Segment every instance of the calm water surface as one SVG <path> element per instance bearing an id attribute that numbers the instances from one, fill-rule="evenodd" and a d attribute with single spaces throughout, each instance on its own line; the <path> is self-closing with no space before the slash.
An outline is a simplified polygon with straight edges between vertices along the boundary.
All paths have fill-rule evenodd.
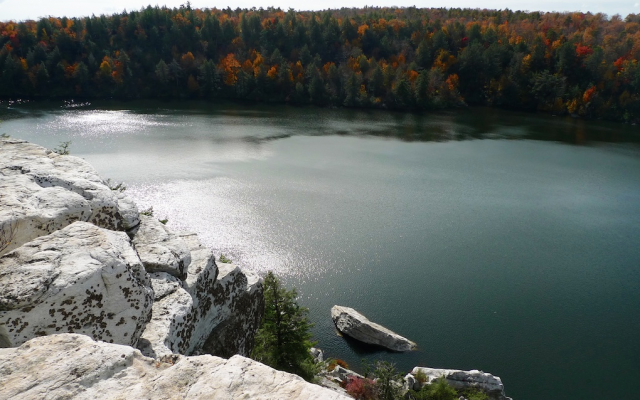
<path id="1" fill-rule="evenodd" d="M 508 395 L 520 400 L 573 399 L 637 399 L 637 379 L 640 373 L 640 159 L 638 128 L 480 109 L 424 116 L 392 113 L 281 107 L 159 103 L 95 104 L 87 107 L 65 108 L 49 104 L 8 106 L 2 105 L 0 131 L 50 147 L 71 139 L 71 153 L 89 160 L 103 176 L 124 182 L 142 209 L 153 205 L 156 217 L 168 217 L 171 228 L 196 232 L 216 254 L 224 253 L 238 264 L 262 273 L 274 269 L 288 285 L 298 287 L 301 303 L 309 308 L 316 338 L 328 356 L 342 358 L 358 370 L 361 360 L 389 359 L 403 372 L 416 365 L 489 371 L 503 379 Z M 336 336 L 329 310 L 335 304 L 350 306 L 418 343 L 420 350 L 403 355 L 368 349 Z"/>

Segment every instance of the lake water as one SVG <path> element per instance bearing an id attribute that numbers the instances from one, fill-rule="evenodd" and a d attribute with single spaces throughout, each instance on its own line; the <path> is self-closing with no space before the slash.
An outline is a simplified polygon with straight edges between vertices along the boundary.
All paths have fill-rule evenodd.
<path id="1" fill-rule="evenodd" d="M 152 205 L 158 218 L 168 217 L 172 229 L 195 231 L 218 256 L 222 252 L 239 265 L 260 272 L 275 270 L 288 286 L 296 286 L 315 326 L 313 333 L 327 356 L 342 358 L 357 370 L 361 360 L 392 360 L 403 373 L 416 365 L 462 369 L 480 369 L 502 377 L 507 394 L 518 400 L 590 399 L 637 399 L 640 373 L 640 155 L 638 127 L 479 109 L 425 115 L 275 106 L 214 105 L 201 103 L 105 103 L 67 109 L 56 104 L 4 105 L 0 113 L 0 131 L 52 148 L 70 139 L 71 153 L 89 160 L 104 177 L 123 182 L 142 209 Z M 372 319 L 419 343 L 418 351 L 401 354 L 369 349 L 336 336 L 329 309 L 336 304 L 354 307 Z"/>

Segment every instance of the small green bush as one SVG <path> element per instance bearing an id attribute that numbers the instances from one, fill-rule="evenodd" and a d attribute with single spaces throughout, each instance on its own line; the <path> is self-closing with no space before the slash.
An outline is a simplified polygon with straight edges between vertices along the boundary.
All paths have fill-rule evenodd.
<path id="1" fill-rule="evenodd" d="M 219 260 L 222 263 L 232 263 L 232 260 L 228 258 L 223 254 L 221 254 Z"/>
<path id="2" fill-rule="evenodd" d="M 70 141 L 65 141 L 60 143 L 58 147 L 54 148 L 53 151 L 54 152 L 60 155 L 69 155 L 70 153 L 69 148 L 72 142 Z"/>
<path id="3" fill-rule="evenodd" d="M 427 377 L 425 373 L 421 370 L 419 368 L 417 372 L 415 375 L 416 380 L 422 385 L 427 381 Z"/>
<path id="4" fill-rule="evenodd" d="M 253 359 L 280 370 L 296 374 L 308 381 L 313 381 L 319 369 L 309 350 L 315 343 L 311 341 L 312 336 L 310 330 L 313 325 L 309 322 L 307 309 L 298 305 L 296 300 L 297 294 L 295 289 L 288 290 L 284 288 L 279 280 L 272 272 L 268 272 L 263 282 L 263 291 L 265 303 L 265 307 L 261 325 L 256 334 L 252 354 Z"/>
<path id="5" fill-rule="evenodd" d="M 408 394 L 408 398 L 414 400 L 458 400 L 459 396 L 456 390 L 447 383 L 446 379 L 440 378 L 431 383 L 424 386 L 418 391 L 410 390 Z"/>
<path id="6" fill-rule="evenodd" d="M 432 384 L 427 386 L 427 392 L 430 396 L 429 399 L 434 400 L 458 400 L 458 395 L 455 389 L 448 384 L 445 378 L 439 378 Z"/>
<path id="7" fill-rule="evenodd" d="M 377 361 L 375 364 L 375 368 L 372 373 L 376 380 L 376 385 L 378 393 L 378 398 L 381 400 L 394 400 L 401 397 L 401 387 L 398 382 L 402 381 L 402 377 L 395 368 L 395 364 L 385 361 Z"/>
<path id="8" fill-rule="evenodd" d="M 466 399 L 471 400 L 489 400 L 489 396 L 484 392 L 478 389 L 472 389 L 465 391 L 463 394 Z"/>
<path id="9" fill-rule="evenodd" d="M 111 190 L 115 191 L 124 192 L 127 188 L 124 182 L 117 183 L 117 184 L 110 179 L 110 178 L 106 180 L 105 183 Z"/>

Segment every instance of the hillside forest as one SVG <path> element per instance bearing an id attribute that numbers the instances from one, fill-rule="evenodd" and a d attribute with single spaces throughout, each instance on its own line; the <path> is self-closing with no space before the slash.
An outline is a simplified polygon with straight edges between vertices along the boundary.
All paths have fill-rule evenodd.
<path id="1" fill-rule="evenodd" d="M 179 8 L 149 7 L 142 10 L 81 18 L 51 17 L 21 22 L 0 22 L 0 99 L 223 99 L 419 111 L 470 105 L 481 105 L 630 122 L 640 122 L 640 15 L 631 14 L 625 17 L 586 13 L 553 13 L 467 9 L 368 8 L 304 12 L 276 9 L 192 9 L 189 2 Z"/>

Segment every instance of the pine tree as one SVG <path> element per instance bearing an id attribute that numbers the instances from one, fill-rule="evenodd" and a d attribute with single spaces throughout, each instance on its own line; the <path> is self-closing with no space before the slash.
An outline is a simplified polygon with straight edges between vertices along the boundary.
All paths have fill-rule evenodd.
<path id="1" fill-rule="evenodd" d="M 277 369 L 296 374 L 309 381 L 315 376 L 314 361 L 309 349 L 315 344 L 311 342 L 311 335 L 309 331 L 312 326 L 307 317 L 308 309 L 298 305 L 296 301 L 297 293 L 295 289 L 288 290 L 282 286 L 279 279 L 270 271 L 264 279 L 264 288 L 265 310 L 263 319 L 255 339 L 255 346 L 252 354 L 252 358 Z"/>

